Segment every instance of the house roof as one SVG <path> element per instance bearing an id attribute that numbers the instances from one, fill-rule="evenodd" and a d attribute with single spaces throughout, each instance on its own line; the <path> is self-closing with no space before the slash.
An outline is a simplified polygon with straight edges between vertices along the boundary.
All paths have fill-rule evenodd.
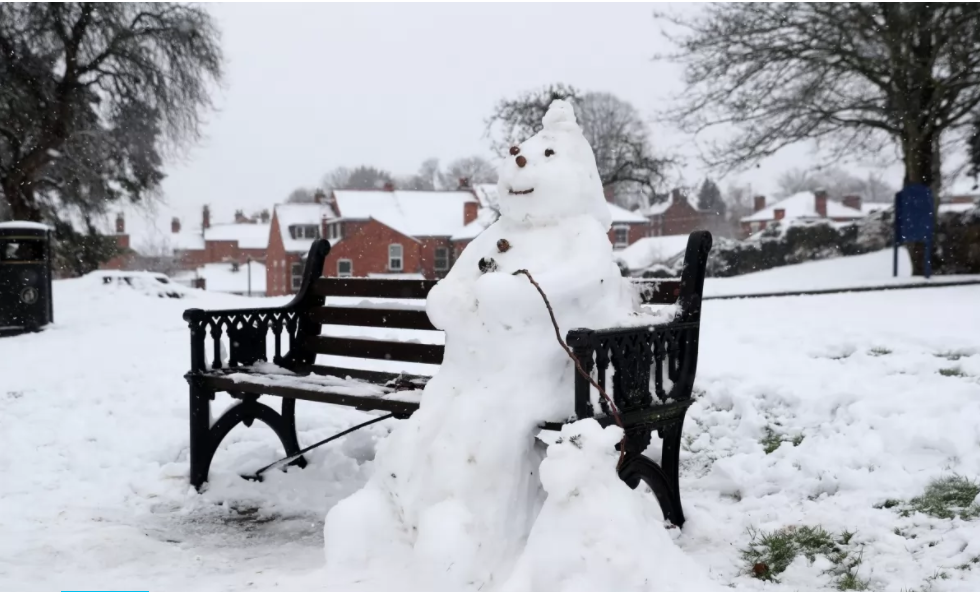
<path id="1" fill-rule="evenodd" d="M 291 237 L 288 228 L 294 225 L 319 225 L 323 219 L 331 219 L 336 217 L 331 207 L 326 204 L 308 203 L 277 204 L 274 209 L 274 216 L 278 223 L 280 235 L 286 252 L 307 252 L 312 244 L 313 239 L 295 239 Z"/>
<path id="2" fill-rule="evenodd" d="M 237 241 L 239 248 L 256 249 L 263 249 L 268 247 L 270 224 L 254 223 L 227 223 L 225 224 L 213 224 L 205 232 L 203 239 L 213 241 Z"/>
<path id="3" fill-rule="evenodd" d="M 453 236 L 464 228 L 464 203 L 479 202 L 470 191 L 377 191 L 335 190 L 333 194 L 341 218 L 355 220 L 372 218 L 407 236 L 414 237 L 439 236 Z"/>
<path id="4" fill-rule="evenodd" d="M 610 212 L 613 223 L 648 223 L 649 221 L 646 217 L 637 212 L 630 211 L 615 204 L 607 202 L 607 205 Z"/>
<path id="5" fill-rule="evenodd" d="M 793 195 L 741 219 L 742 222 L 770 221 L 775 219 L 775 209 L 784 209 L 784 219 L 809 218 L 822 218 L 816 211 L 815 196 L 813 192 L 805 191 Z M 827 218 L 837 219 L 842 218 L 860 218 L 864 216 L 863 212 L 843 205 L 839 202 L 827 199 Z"/>

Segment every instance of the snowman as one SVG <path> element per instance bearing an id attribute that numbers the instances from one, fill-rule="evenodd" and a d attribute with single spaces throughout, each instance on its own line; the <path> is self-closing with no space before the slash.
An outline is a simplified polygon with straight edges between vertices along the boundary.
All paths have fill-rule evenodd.
<path id="1" fill-rule="evenodd" d="M 536 436 L 541 422 L 567 419 L 573 412 L 574 365 L 558 342 L 545 300 L 520 269 L 532 275 L 549 300 L 562 335 L 574 327 L 608 327 L 635 324 L 640 313 L 634 291 L 615 263 L 607 233 L 611 222 L 592 150 L 582 134 L 570 104 L 559 99 L 551 104 L 540 132 L 512 149 L 499 169 L 499 219 L 468 245 L 446 277 L 429 292 L 426 309 L 432 324 L 446 333 L 444 362 L 425 388 L 418 411 L 399 425 L 378 448 L 372 477 L 365 487 L 329 510 L 324 528 L 329 590 L 492 591 L 505 582 L 522 552 L 545 498 L 538 471 L 543 455 Z"/>

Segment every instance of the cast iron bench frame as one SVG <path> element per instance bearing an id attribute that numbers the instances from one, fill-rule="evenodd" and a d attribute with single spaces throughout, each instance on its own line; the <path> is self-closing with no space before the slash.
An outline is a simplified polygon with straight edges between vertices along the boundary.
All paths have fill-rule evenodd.
<path id="1" fill-rule="evenodd" d="M 439 365 L 445 346 L 409 342 L 320 335 L 323 325 L 393 328 L 436 331 L 423 309 L 325 305 L 326 296 L 424 300 L 435 281 L 338 278 L 321 277 L 330 242 L 320 239 L 313 242 L 306 261 L 301 288 L 290 303 L 281 307 L 207 311 L 193 308 L 183 313 L 191 333 L 191 369 L 185 376 L 190 386 L 190 482 L 199 492 L 207 480 L 211 462 L 222 440 L 240 422 L 250 427 L 256 418 L 274 430 L 289 457 L 300 453 L 295 421 L 296 399 L 391 413 L 397 418 L 408 418 L 418 407 L 418 398 L 427 376 L 352 369 L 316 364 L 317 354 Z M 684 417 L 690 405 L 697 365 L 701 305 L 706 263 L 712 240 L 710 233 L 698 230 L 689 236 L 681 280 L 636 280 L 644 304 L 678 304 L 676 317 L 666 324 L 616 329 L 572 329 L 565 340 L 581 364 L 614 399 L 626 431 L 626 452 L 619 476 L 633 489 L 643 480 L 655 493 L 666 519 L 680 527 L 684 521 L 679 488 L 679 457 Z M 574 391 L 574 416 L 565 420 L 543 423 L 541 428 L 555 430 L 575 419 L 594 417 L 604 426 L 614 423 L 604 399 L 597 413 L 592 403 L 594 387 L 576 373 Z M 240 400 L 214 421 L 211 417 L 211 402 L 220 391 Z M 664 440 L 659 464 L 644 455 L 655 431 Z M 314 376 L 334 377 L 331 385 L 306 385 L 289 374 L 308 379 Z M 267 361 L 267 335 L 273 334 L 273 364 L 284 370 L 254 365 Z M 263 395 L 282 397 L 280 412 L 258 401 Z M 351 394 L 351 390 L 367 386 L 385 395 Z M 212 338 L 213 363 L 206 364 L 207 335 Z M 226 334 L 229 344 L 226 361 L 221 340 Z M 306 461 L 300 456 L 290 464 L 304 468 Z M 284 346 L 283 332 L 288 336 L 288 350 Z"/>

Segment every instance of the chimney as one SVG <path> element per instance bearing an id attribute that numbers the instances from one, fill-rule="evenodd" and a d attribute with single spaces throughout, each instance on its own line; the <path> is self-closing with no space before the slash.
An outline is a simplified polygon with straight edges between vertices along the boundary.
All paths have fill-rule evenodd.
<path id="1" fill-rule="evenodd" d="M 116 230 L 116 234 L 125 234 L 125 222 L 124 217 L 122 213 L 118 213 L 116 219 L 115 224 Z"/>
<path id="2" fill-rule="evenodd" d="M 210 213 L 209 206 L 205 205 L 202 209 L 202 230 L 206 230 L 210 228 Z"/>
<path id="3" fill-rule="evenodd" d="M 766 207 L 766 199 L 764 195 L 758 195 L 754 197 L 754 206 L 753 211 L 756 212 L 760 211 Z"/>
<path id="4" fill-rule="evenodd" d="M 842 198 L 842 202 L 844 206 L 860 211 L 861 209 L 862 198 L 858 195 L 847 195 Z"/>
<path id="5" fill-rule="evenodd" d="M 390 192 L 395 190 L 394 183 L 389 181 L 384 183 L 383 189 L 384 191 L 388 191 Z"/>
<path id="6" fill-rule="evenodd" d="M 672 203 L 679 203 L 682 199 L 682 191 L 678 188 L 674 188 L 671 193 L 671 199 Z"/>
<path id="7" fill-rule="evenodd" d="M 774 209 L 774 219 L 778 221 L 783 219 L 785 216 L 785 209 L 781 208 L 777 208 L 779 209 Z"/>
<path id="8" fill-rule="evenodd" d="M 466 225 L 476 220 L 478 216 L 479 203 L 475 201 L 469 201 L 464 203 L 463 219 L 464 225 Z"/>
<path id="9" fill-rule="evenodd" d="M 247 223 L 249 220 L 244 214 L 243 210 L 236 210 L 235 215 L 235 223 L 240 224 Z"/>
<path id="10" fill-rule="evenodd" d="M 173 216 L 171 223 L 171 229 L 173 234 L 180 234 L 181 226 L 179 218 Z"/>
<path id="11" fill-rule="evenodd" d="M 615 191 L 612 185 L 606 185 L 603 189 L 604 196 L 607 202 L 612 203 L 614 202 L 614 195 Z"/>
<path id="12" fill-rule="evenodd" d="M 460 177 L 458 180 L 458 190 L 467 190 L 471 188 L 470 181 L 468 177 Z"/>
<path id="13" fill-rule="evenodd" d="M 325 192 L 321 189 L 317 189 L 313 195 L 313 201 L 317 204 L 321 204 L 325 202 L 326 196 Z"/>
<path id="14" fill-rule="evenodd" d="M 815 209 L 818 217 L 825 218 L 827 217 L 827 205 L 828 195 L 826 191 L 822 189 L 814 191 L 815 201 Z"/>

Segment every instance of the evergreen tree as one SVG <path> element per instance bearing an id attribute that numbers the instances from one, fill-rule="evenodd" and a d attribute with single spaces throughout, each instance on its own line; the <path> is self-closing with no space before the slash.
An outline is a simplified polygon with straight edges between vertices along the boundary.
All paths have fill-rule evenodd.
<path id="1" fill-rule="evenodd" d="M 698 194 L 698 208 L 703 211 L 709 211 L 723 217 L 726 210 L 726 206 L 719 188 L 710 178 L 706 178 L 701 187 Z"/>

